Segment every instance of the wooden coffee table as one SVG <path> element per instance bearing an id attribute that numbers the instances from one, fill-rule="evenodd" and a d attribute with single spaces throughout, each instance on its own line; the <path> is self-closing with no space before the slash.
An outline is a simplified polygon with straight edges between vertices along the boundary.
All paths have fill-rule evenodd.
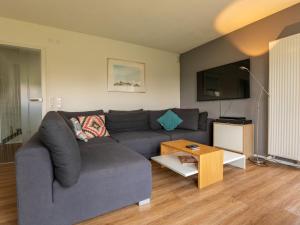
<path id="1" fill-rule="evenodd" d="M 198 174 L 198 188 L 200 189 L 222 180 L 223 180 L 223 173 L 224 151 L 221 149 L 185 140 L 177 140 L 175 141 L 161 142 L 161 154 L 162 155 L 150 158 L 154 161 L 186 177 L 191 175 Z M 182 165 L 179 161 L 177 156 L 183 154 L 190 154 L 198 159 L 198 168 L 195 168 L 195 164 L 189 165 Z M 195 144 L 201 147 L 199 150 L 192 150 L 185 147 L 191 144 Z"/>

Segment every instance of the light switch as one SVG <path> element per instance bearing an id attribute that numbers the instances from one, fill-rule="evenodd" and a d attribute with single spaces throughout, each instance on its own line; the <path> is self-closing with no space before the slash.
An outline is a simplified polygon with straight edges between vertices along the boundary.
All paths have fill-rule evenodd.
<path id="1" fill-rule="evenodd" d="M 55 100 L 53 96 L 50 96 L 49 99 L 49 107 L 50 109 L 54 109 L 55 105 Z"/>
<path id="2" fill-rule="evenodd" d="M 61 109 L 62 107 L 62 98 L 61 97 L 57 97 L 56 102 L 57 109 Z"/>

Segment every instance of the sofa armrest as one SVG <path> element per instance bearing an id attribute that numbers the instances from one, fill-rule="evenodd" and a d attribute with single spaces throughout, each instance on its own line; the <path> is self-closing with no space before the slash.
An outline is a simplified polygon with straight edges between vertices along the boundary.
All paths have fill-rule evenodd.
<path id="1" fill-rule="evenodd" d="M 49 152 L 40 142 L 37 134 L 35 134 L 28 142 L 17 151 L 16 156 L 16 175 L 17 193 L 18 213 L 19 225 L 36 225 L 45 224 L 45 221 L 51 221 L 51 215 L 53 200 L 52 194 L 53 176 L 53 168 Z"/>
<path id="2" fill-rule="evenodd" d="M 215 120 L 216 119 L 208 118 L 207 121 L 207 128 L 206 132 L 207 132 L 209 139 L 208 137 L 209 141 L 209 145 L 212 146 L 213 144 L 213 123 Z"/>
<path id="3" fill-rule="evenodd" d="M 207 118 L 207 129 L 211 129 L 213 126 L 213 122 L 217 121 L 215 120 L 217 119 Z"/>

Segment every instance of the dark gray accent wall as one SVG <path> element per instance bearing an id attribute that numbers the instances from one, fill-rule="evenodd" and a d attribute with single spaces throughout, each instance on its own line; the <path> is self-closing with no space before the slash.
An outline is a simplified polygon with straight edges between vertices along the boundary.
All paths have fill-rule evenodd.
<path id="1" fill-rule="evenodd" d="M 197 102 L 196 97 L 196 73 L 199 71 L 237 61 L 248 58 L 251 58 L 251 70 L 260 81 L 268 88 L 269 66 L 269 61 L 268 50 L 269 42 L 274 40 L 300 32 L 300 3 L 294 6 L 277 13 L 270 16 L 208 43 L 191 50 L 180 55 L 180 61 L 181 73 L 180 78 L 180 103 L 182 108 L 196 107 L 203 111 L 208 111 L 210 118 L 217 118 L 220 114 L 220 102 L 223 116 L 245 116 L 249 119 L 251 119 L 256 123 L 257 114 L 256 113 L 256 99 L 259 93 L 259 89 L 255 82 L 251 78 L 251 98 L 244 100 L 232 100 L 204 102 Z M 267 97 L 263 97 L 261 106 L 259 140 L 259 145 L 258 150 L 259 154 L 267 154 L 267 139 L 268 135 L 267 131 L 268 123 Z"/>

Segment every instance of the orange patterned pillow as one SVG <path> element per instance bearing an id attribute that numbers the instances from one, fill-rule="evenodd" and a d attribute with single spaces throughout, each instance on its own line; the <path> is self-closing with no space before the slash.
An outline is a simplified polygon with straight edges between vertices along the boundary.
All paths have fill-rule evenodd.
<path id="1" fill-rule="evenodd" d="M 86 135 L 88 139 L 90 139 L 96 137 L 101 137 L 110 136 L 105 126 L 105 116 L 103 115 L 93 115 L 91 116 L 80 116 L 79 115 L 78 120 L 82 128 L 82 130 Z"/>

